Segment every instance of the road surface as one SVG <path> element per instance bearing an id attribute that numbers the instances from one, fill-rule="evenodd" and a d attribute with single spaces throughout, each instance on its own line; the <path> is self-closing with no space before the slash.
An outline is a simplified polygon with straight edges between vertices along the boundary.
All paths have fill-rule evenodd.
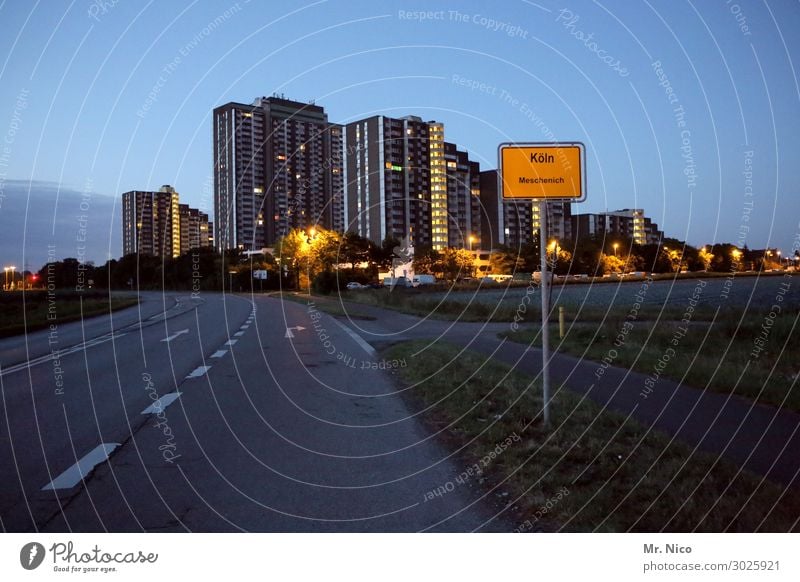
<path id="1" fill-rule="evenodd" d="M 492 531 L 508 529 L 475 484 L 448 485 L 467 468 L 431 438 L 397 394 L 397 386 L 370 345 L 341 323 L 304 305 L 271 298 L 216 294 L 145 293 L 137 308 L 0 342 L 0 475 L 0 525 L 4 531 L 365 531 Z"/>

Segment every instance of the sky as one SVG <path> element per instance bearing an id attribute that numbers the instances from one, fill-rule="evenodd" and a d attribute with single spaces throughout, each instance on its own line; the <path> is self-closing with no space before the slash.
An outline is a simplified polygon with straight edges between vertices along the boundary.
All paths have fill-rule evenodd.
<path id="1" fill-rule="evenodd" d="M 779 247 L 787 255 L 800 241 L 800 87 L 795 66 L 800 63 L 800 3 L 794 0 L 622 1 L 389 2 L 371 0 L 167 2 L 120 0 L 40 1 L 0 0 L 0 262 L 38 269 L 49 257 L 80 257 L 100 263 L 121 255 L 121 193 L 173 184 L 184 203 L 212 212 L 211 112 L 228 101 L 246 102 L 275 93 L 324 106 L 331 122 L 344 123 L 377 114 L 394 116 L 415 115 L 444 123 L 446 140 L 457 143 L 486 169 L 497 168 L 497 147 L 501 142 L 582 141 L 587 147 L 587 201 L 573 207 L 575 213 L 642 207 L 667 235 L 697 245 L 725 241 L 754 248 Z"/>

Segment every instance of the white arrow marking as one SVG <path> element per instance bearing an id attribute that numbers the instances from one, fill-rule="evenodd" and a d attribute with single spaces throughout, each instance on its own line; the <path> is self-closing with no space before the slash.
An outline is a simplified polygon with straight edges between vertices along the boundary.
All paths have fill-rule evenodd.
<path id="1" fill-rule="evenodd" d="M 285 338 L 294 338 L 294 334 L 293 334 L 292 330 L 301 331 L 307 329 L 302 326 L 295 326 L 293 327 L 287 327 L 286 329 Z"/>
<path id="2" fill-rule="evenodd" d="M 114 449 L 120 445 L 117 443 L 105 443 L 98 446 L 88 453 L 55 479 L 41 489 L 44 490 L 70 489 L 76 485 L 97 465 L 107 460 L 109 456 Z"/>
<path id="3" fill-rule="evenodd" d="M 176 333 L 161 340 L 163 342 L 170 342 L 178 337 L 183 334 L 186 334 L 190 331 L 188 329 L 184 329 L 177 332 Z"/>

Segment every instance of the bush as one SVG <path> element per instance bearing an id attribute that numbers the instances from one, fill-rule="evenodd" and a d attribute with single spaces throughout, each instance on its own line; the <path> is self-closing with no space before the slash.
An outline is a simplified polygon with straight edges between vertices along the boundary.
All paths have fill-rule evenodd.
<path id="1" fill-rule="evenodd" d="M 324 271 L 316 275 L 312 283 L 312 292 L 320 294 L 327 295 L 339 289 L 337 274 L 330 271 Z"/>

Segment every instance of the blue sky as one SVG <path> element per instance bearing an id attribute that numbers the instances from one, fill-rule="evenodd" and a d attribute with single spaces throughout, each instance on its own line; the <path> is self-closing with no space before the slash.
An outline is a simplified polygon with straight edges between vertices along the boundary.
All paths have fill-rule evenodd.
<path id="1" fill-rule="evenodd" d="M 121 192 L 173 184 L 187 203 L 211 209 L 211 110 L 219 104 L 278 93 L 324 106 L 331 121 L 344 122 L 375 114 L 415 115 L 444 122 L 446 139 L 465 147 L 486 169 L 496 167 L 497 145 L 505 141 L 581 140 L 587 145 L 588 199 L 573 212 L 641 207 L 671 236 L 696 244 L 742 240 L 752 248 L 776 246 L 789 251 L 800 230 L 799 156 L 800 92 L 798 85 L 800 6 L 796 1 L 622 2 L 427 2 L 323 1 L 245 2 L 22 1 L 0 0 L 0 233 L 0 262 L 39 265 L 46 259 L 47 244 L 56 244 L 58 257 L 76 256 L 81 198 L 90 206 L 86 256 L 98 262 L 121 254 L 118 199 Z"/>

